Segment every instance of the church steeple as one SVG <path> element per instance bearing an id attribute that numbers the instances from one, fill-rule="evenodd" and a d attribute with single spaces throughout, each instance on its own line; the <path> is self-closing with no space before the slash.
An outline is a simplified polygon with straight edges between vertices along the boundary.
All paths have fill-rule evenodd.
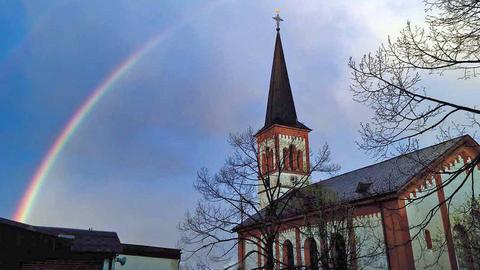
<path id="1" fill-rule="evenodd" d="M 265 125 L 255 135 L 259 151 L 259 158 L 260 172 L 263 177 L 259 178 L 260 182 L 258 188 L 259 201 L 262 208 L 269 203 L 269 200 L 275 200 L 293 188 L 297 187 L 300 179 L 303 179 L 308 185 L 309 181 L 308 176 L 310 168 L 309 153 L 309 141 L 308 134 L 311 130 L 300 122 L 297 118 L 293 97 L 289 81 L 280 34 L 280 22 L 283 21 L 279 16 L 277 10 L 277 15 L 273 18 L 276 22 L 276 38 L 268 100 L 265 121 Z M 268 180 L 267 182 L 262 182 L 266 175 Z"/>
<path id="2" fill-rule="evenodd" d="M 296 128 L 311 130 L 310 129 L 298 121 L 295 106 L 291 89 L 281 40 L 279 22 L 284 20 L 282 20 L 277 13 L 277 17 L 272 17 L 277 21 L 276 38 L 269 90 L 267 108 L 264 127 L 260 130 L 264 130 L 275 124 Z"/>

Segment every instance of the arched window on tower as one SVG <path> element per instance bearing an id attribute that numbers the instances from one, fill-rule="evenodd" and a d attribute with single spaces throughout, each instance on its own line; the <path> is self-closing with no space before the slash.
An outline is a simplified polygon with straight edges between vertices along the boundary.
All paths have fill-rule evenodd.
<path id="1" fill-rule="evenodd" d="M 264 152 L 261 156 L 261 173 L 264 174 L 267 172 L 267 156 Z"/>
<path id="2" fill-rule="evenodd" d="M 303 161 L 303 154 L 301 150 L 298 150 L 297 153 L 297 167 L 299 171 L 304 172 Z"/>
<path id="3" fill-rule="evenodd" d="M 293 270 L 294 268 L 294 258 L 293 247 L 292 243 L 288 240 L 286 240 L 283 244 L 282 252 L 283 256 L 283 260 L 282 261 L 283 265 L 282 269 Z"/>
<path id="4" fill-rule="evenodd" d="M 433 246 L 432 241 L 431 235 L 429 230 L 425 230 L 424 235 L 425 233 L 425 237 L 426 245 L 427 249 L 431 250 Z"/>
<path id="5" fill-rule="evenodd" d="M 275 169 L 274 164 L 274 156 L 273 149 L 269 148 L 267 148 L 267 152 L 268 166 L 268 171 L 273 171 Z"/>
<path id="6" fill-rule="evenodd" d="M 318 270 L 319 258 L 317 245 L 314 239 L 315 238 L 310 237 L 305 240 L 304 247 L 304 253 L 305 263 L 308 270 Z"/>
<path id="7" fill-rule="evenodd" d="M 297 169 L 297 165 L 296 154 L 295 147 L 292 143 L 289 147 L 289 166 L 290 170 L 294 171 Z"/>
<path id="8" fill-rule="evenodd" d="M 289 164 L 290 166 L 289 152 L 287 148 L 284 148 L 283 151 L 283 169 L 286 170 L 290 170 Z"/>

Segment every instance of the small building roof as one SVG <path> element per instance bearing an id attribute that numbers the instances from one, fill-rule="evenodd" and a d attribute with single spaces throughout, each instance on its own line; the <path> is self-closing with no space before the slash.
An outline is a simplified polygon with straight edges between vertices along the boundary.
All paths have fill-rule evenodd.
<path id="1" fill-rule="evenodd" d="M 161 247 L 148 246 L 129 244 L 122 244 L 123 251 L 122 254 L 127 255 L 136 256 L 151 257 L 171 259 L 180 260 L 181 253 L 180 249 L 165 248 Z"/>
<path id="2" fill-rule="evenodd" d="M 71 244 L 70 248 L 72 252 L 101 253 L 120 253 L 122 250 L 122 246 L 116 232 L 102 231 L 89 230 L 66 228 L 50 227 L 46 227 L 36 226 L 35 228 L 39 231 L 50 234 L 53 234 L 60 238 L 71 240 Z"/>

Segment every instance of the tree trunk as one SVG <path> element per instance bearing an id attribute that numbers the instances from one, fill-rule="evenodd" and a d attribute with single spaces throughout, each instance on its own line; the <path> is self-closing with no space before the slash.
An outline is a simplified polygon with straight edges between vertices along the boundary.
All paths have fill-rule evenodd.
<path id="1" fill-rule="evenodd" d="M 274 249 L 274 245 L 275 241 L 273 240 L 276 238 L 272 237 L 270 237 L 267 239 L 266 246 L 266 258 L 265 269 L 268 270 L 274 270 L 275 268 Z"/>

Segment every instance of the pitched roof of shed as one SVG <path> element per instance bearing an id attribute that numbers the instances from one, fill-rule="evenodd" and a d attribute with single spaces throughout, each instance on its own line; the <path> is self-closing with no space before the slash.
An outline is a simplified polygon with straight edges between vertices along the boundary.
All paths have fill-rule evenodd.
<path id="1" fill-rule="evenodd" d="M 469 135 L 465 135 L 405 154 L 380 162 L 324 180 L 314 183 L 299 190 L 303 195 L 319 189 L 335 194 L 337 199 L 341 201 L 354 201 L 371 198 L 371 197 L 386 194 L 393 193 L 398 191 L 411 180 L 426 169 L 434 162 L 443 158 L 447 158 L 445 154 L 463 145 L 478 145 Z M 357 187 L 359 183 L 371 183 L 368 193 L 357 193 Z M 284 214 L 284 218 L 298 215 L 298 210 L 286 207 Z M 247 219 L 244 223 L 234 229 L 235 230 L 245 226 L 255 225 L 252 219 Z"/>
<path id="2" fill-rule="evenodd" d="M 38 230 L 45 233 L 54 234 L 60 237 L 63 237 L 72 241 L 72 244 L 70 248 L 72 252 L 84 252 L 107 253 L 118 253 L 122 251 L 122 246 L 118 237 L 117 233 L 113 232 L 103 231 L 98 231 L 77 229 L 65 228 L 50 227 L 46 227 L 34 226 Z"/>

